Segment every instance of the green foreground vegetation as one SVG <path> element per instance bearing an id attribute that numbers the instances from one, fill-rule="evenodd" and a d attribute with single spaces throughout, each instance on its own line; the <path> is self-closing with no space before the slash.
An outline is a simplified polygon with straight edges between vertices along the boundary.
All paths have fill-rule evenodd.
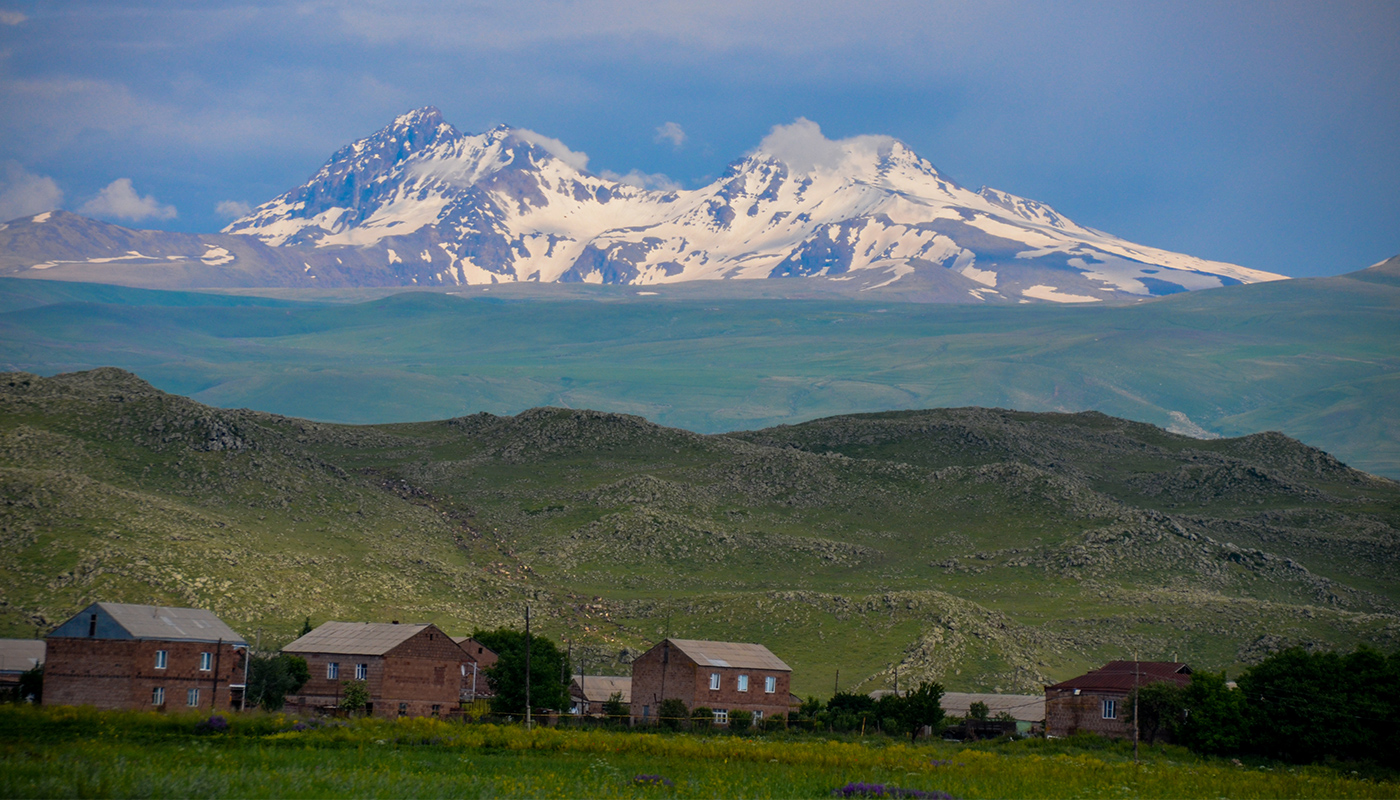
<path id="1" fill-rule="evenodd" d="M 742 736 L 535 728 L 410 719 L 391 721 L 371 719 L 333 720 L 314 725 L 278 714 L 233 715 L 226 730 L 211 732 L 207 721 L 197 716 L 0 706 L 0 797 L 541 797 L 641 797 L 826 798 L 851 783 L 876 784 L 964 798 L 1394 798 L 1400 789 L 1391 776 L 1354 774 L 1349 766 L 1298 767 L 1269 762 L 1199 758 L 1177 747 L 1143 747 L 1141 763 L 1134 764 L 1131 745 L 1088 737 L 959 745 L 938 741 L 914 745 L 883 737 Z"/>

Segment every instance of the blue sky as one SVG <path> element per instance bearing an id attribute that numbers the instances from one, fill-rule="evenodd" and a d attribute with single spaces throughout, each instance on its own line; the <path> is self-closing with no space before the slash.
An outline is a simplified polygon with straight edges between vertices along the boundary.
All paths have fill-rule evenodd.
<path id="1" fill-rule="evenodd" d="M 415 107 L 435 104 L 458 129 L 473 133 L 501 123 L 532 129 L 587 154 L 591 171 L 658 173 L 686 187 L 702 185 L 757 144 L 773 126 L 808 117 L 833 138 L 868 133 L 895 135 L 964 186 L 988 185 L 1048 203 L 1076 221 L 1141 243 L 1296 276 L 1350 272 L 1400 252 L 1400 2 L 952 2 L 887 0 L 726 2 L 514 0 L 510 2 L 81 2 L 0 0 L 0 216 L 10 217 L 56 205 L 132 226 L 193 231 L 216 231 L 234 213 L 303 182 L 336 149 Z"/>

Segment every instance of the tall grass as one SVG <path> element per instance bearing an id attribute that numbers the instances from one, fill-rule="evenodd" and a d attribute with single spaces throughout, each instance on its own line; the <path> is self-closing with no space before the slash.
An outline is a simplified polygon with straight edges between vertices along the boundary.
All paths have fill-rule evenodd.
<path id="1" fill-rule="evenodd" d="M 197 734 L 198 715 L 0 707 L 0 796 L 7 797 L 719 797 L 829 797 L 834 789 L 854 781 L 949 793 L 955 797 L 1369 798 L 1398 796 L 1400 783 L 1362 779 L 1335 769 L 1247 765 L 1195 757 L 1178 748 L 1149 749 L 1141 765 L 1132 763 L 1130 750 L 1117 744 L 1088 750 L 1075 744 L 1026 742 L 968 747 L 941 742 L 912 745 L 894 740 L 836 741 L 807 737 L 758 738 L 569 730 L 466 724 L 428 719 L 332 721 L 317 725 L 279 714 L 232 716 L 227 733 Z M 636 777 L 661 775 L 674 785 L 635 781 Z"/>

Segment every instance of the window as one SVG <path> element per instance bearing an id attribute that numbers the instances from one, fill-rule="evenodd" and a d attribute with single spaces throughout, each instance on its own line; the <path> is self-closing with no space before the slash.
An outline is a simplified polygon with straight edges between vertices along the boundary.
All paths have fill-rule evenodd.
<path id="1" fill-rule="evenodd" d="M 737 690 L 740 692 L 747 692 L 749 688 L 749 676 L 745 674 L 740 674 L 737 679 Z"/>
<path id="2" fill-rule="evenodd" d="M 88 635 L 90 637 L 95 637 L 98 617 L 97 613 L 90 615 Z"/>
<path id="3" fill-rule="evenodd" d="M 327 667 L 327 679 L 334 680 L 338 679 L 338 662 L 328 662 Z"/>
<path id="4" fill-rule="evenodd" d="M 192 688 L 187 691 L 187 705 L 190 707 L 195 707 L 199 706 L 200 688 Z"/>
<path id="5" fill-rule="evenodd" d="M 433 704 L 431 707 L 431 715 L 435 717 L 440 717 L 441 705 L 439 704 Z"/>
<path id="6" fill-rule="evenodd" d="M 155 653 L 155 669 L 167 669 L 167 664 L 168 652 L 165 650 L 157 650 Z"/>
<path id="7" fill-rule="evenodd" d="M 713 720 L 715 725 L 727 725 L 729 720 L 728 717 L 728 709 L 717 709 L 713 711 Z"/>
<path id="8" fill-rule="evenodd" d="M 765 713 L 761 710 L 754 710 L 752 718 L 754 723 L 756 724 L 762 721 Z"/>
<path id="9" fill-rule="evenodd" d="M 1102 707 L 1102 719 L 1117 719 L 1116 700 L 1106 699 L 1101 701 Z"/>
<path id="10" fill-rule="evenodd" d="M 367 680 L 368 665 L 365 663 L 358 663 L 355 668 L 355 680 Z"/>
<path id="11" fill-rule="evenodd" d="M 776 693 L 776 676 L 766 676 L 764 680 L 764 689 L 766 693 Z"/>
<path id="12" fill-rule="evenodd" d="M 715 672 L 710 674 L 710 690 L 718 690 L 720 687 L 720 673 Z"/>
<path id="13" fill-rule="evenodd" d="M 400 702 L 398 708 L 398 716 L 402 717 L 407 715 L 408 708 L 408 704 L 405 702 Z"/>
<path id="14" fill-rule="evenodd" d="M 152 691 L 152 704 L 156 706 L 163 706 L 165 702 L 165 691 L 163 687 L 155 687 Z"/>
<path id="15" fill-rule="evenodd" d="M 208 652 L 201 652 L 200 657 L 200 665 L 199 667 L 200 671 L 210 671 L 212 668 L 212 653 Z"/>
<path id="16" fill-rule="evenodd" d="M 649 705 L 644 705 L 642 711 L 643 711 L 642 716 L 643 719 L 649 719 L 650 715 L 650 709 Z"/>

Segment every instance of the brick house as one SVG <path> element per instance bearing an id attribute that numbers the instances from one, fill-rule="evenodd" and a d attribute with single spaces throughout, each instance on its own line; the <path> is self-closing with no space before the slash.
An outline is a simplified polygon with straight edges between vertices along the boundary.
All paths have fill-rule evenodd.
<path id="1" fill-rule="evenodd" d="M 711 708 L 716 725 L 727 725 L 730 712 L 741 710 L 751 712 L 756 720 L 789 712 L 791 669 L 764 646 L 756 644 L 674 639 L 665 639 L 633 661 L 630 711 L 633 724 L 652 724 L 662 700 L 679 699 L 691 710 L 700 707 Z"/>
<path id="2" fill-rule="evenodd" d="M 622 704 L 630 704 L 632 678 L 628 676 L 604 676 L 581 675 L 573 677 L 569 688 L 570 700 L 570 713 L 578 715 L 603 715 L 603 705 L 615 694 L 619 694 Z"/>
<path id="3" fill-rule="evenodd" d="M 1155 662 L 1113 661 L 1098 669 L 1078 677 L 1045 688 L 1046 734 L 1055 737 L 1068 736 L 1081 730 L 1117 738 L 1132 738 L 1133 730 L 1126 704 L 1134 687 L 1160 682 L 1184 686 L 1191 682 L 1191 670 L 1186 664 L 1177 662 Z"/>
<path id="4" fill-rule="evenodd" d="M 99 602 L 91 605 L 47 635 L 42 705 L 88 705 L 103 709 L 236 710 L 241 705 L 245 674 L 246 641 L 209 611 L 197 609 Z"/>
<path id="5" fill-rule="evenodd" d="M 328 622 L 282 648 L 282 652 L 305 657 L 311 677 L 296 695 L 288 696 L 288 706 L 297 710 L 331 710 L 339 706 L 346 681 L 364 681 L 370 697 L 366 712 L 378 717 L 446 715 L 459 707 L 463 678 L 468 673 L 470 659 L 456 641 L 431 624 Z"/>
<path id="6" fill-rule="evenodd" d="M 463 670 L 463 678 L 460 699 L 469 704 L 479 699 L 489 698 L 493 696 L 484 672 L 498 661 L 498 654 L 472 637 L 453 637 L 453 641 L 457 643 L 465 653 L 467 660 Z"/>

